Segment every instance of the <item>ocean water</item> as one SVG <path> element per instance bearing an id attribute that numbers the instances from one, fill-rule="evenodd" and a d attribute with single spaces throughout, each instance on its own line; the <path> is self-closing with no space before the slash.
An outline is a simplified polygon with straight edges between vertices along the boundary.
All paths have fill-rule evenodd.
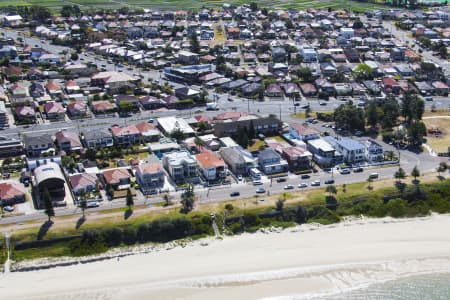
<path id="1" fill-rule="evenodd" d="M 333 300 L 416 300 L 450 300 L 450 273 L 433 273 L 435 274 L 419 275 L 383 282 L 371 285 L 365 288 L 354 290 L 347 292 L 325 296 L 317 296 L 308 299 Z"/>

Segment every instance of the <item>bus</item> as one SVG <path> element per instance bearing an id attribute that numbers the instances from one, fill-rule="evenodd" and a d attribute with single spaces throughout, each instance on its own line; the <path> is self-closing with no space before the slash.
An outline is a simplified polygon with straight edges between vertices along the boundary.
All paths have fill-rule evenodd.
<path id="1" fill-rule="evenodd" d="M 256 168 L 251 168 L 250 171 L 250 175 L 251 175 L 253 180 L 260 180 L 261 178 L 261 172 Z"/>

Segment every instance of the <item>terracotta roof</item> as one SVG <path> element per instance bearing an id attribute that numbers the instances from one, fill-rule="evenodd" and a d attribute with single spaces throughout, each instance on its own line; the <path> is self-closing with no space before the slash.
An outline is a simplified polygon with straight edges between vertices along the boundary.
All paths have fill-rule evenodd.
<path id="1" fill-rule="evenodd" d="M 77 133 L 72 131 L 60 131 L 55 134 L 56 141 L 60 144 L 60 143 L 69 142 L 71 147 L 74 148 L 78 147 L 82 147 L 82 145 Z"/>
<path id="2" fill-rule="evenodd" d="M 307 135 L 316 134 L 320 133 L 317 130 L 310 126 L 306 126 L 299 123 L 292 123 L 291 122 L 290 127 L 296 130 L 299 134 L 300 135 Z"/>
<path id="3" fill-rule="evenodd" d="M 22 107 L 17 107 L 15 108 L 15 112 L 17 115 L 24 116 L 34 116 L 35 114 L 35 112 L 33 108 L 29 106 L 20 106 Z"/>
<path id="4" fill-rule="evenodd" d="M 198 115 L 193 117 L 199 122 L 201 122 L 201 121 L 206 123 L 210 123 L 211 121 L 211 120 L 208 116 L 204 115 Z"/>
<path id="5" fill-rule="evenodd" d="M 111 131 L 112 131 L 113 136 L 123 136 L 136 134 L 140 134 L 140 132 L 135 125 L 130 125 L 122 127 L 116 126 L 112 127 Z"/>
<path id="6" fill-rule="evenodd" d="M 140 133 L 146 132 L 152 130 L 157 130 L 156 126 L 152 124 L 146 122 L 142 122 L 135 125 L 135 126 Z"/>
<path id="7" fill-rule="evenodd" d="M 46 86 L 49 91 L 57 91 L 61 90 L 61 89 L 60 85 L 56 82 L 52 80 L 48 80 L 50 81 L 47 81 L 47 85 Z"/>
<path id="8" fill-rule="evenodd" d="M 52 113 L 63 113 L 65 112 L 63 107 L 61 103 L 55 102 L 48 102 L 44 104 L 44 109 L 47 114 Z"/>
<path id="9" fill-rule="evenodd" d="M 206 151 L 196 155 L 196 158 L 200 166 L 201 165 L 205 169 L 213 167 L 221 167 L 225 166 L 225 164 L 224 160 L 216 155 L 212 152 L 208 151 Z"/>
<path id="10" fill-rule="evenodd" d="M 145 163 L 143 164 L 139 164 L 141 165 L 137 166 L 137 170 L 142 174 L 144 174 L 151 173 L 149 174 L 157 173 L 163 171 L 163 168 L 161 164 L 159 163 Z"/>
<path id="11" fill-rule="evenodd" d="M 126 169 L 110 169 L 112 170 L 107 170 L 103 172 L 103 175 L 107 183 L 112 184 L 116 184 L 120 182 L 120 179 L 132 178 L 128 170 Z"/>
<path id="12" fill-rule="evenodd" d="M 9 200 L 14 198 L 17 196 L 21 196 L 25 194 L 26 194 L 26 192 L 25 188 L 22 183 L 21 183 L 14 181 L 2 181 L 4 182 L 0 182 L 0 199 L 3 200 Z"/>
<path id="13" fill-rule="evenodd" d="M 92 105 L 95 111 L 103 111 L 112 110 L 116 108 L 116 105 L 105 100 L 100 100 L 102 101 L 97 101 L 92 103 Z"/>
<path id="14" fill-rule="evenodd" d="M 85 188 L 88 186 L 96 185 L 98 181 L 98 177 L 94 174 L 86 173 L 80 173 L 82 174 L 78 174 L 70 176 L 69 179 L 71 185 L 73 189 L 78 189 Z"/>
<path id="15" fill-rule="evenodd" d="M 219 120 L 237 119 L 238 119 L 243 116 L 248 116 L 248 113 L 244 112 L 226 112 L 224 113 L 223 113 L 216 115 L 214 119 Z"/>
<path id="16" fill-rule="evenodd" d="M 75 100 L 77 101 L 73 101 L 68 104 L 68 109 L 72 111 L 77 110 L 86 110 L 87 106 L 82 100 Z"/>

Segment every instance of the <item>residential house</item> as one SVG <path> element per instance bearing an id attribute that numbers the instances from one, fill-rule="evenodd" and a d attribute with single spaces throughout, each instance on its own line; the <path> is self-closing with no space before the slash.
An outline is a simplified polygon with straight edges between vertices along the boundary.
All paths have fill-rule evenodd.
<path id="1" fill-rule="evenodd" d="M 265 95 L 268 97 L 282 97 L 282 90 L 280 85 L 275 83 L 273 83 L 268 85 L 265 91 Z"/>
<path id="2" fill-rule="evenodd" d="M 423 95 L 430 95 L 434 94 L 435 90 L 435 89 L 432 85 L 425 81 L 415 81 L 414 84 L 422 96 Z"/>
<path id="3" fill-rule="evenodd" d="M 62 105 L 62 104 L 58 102 L 51 101 L 44 104 L 44 111 L 47 117 L 47 119 L 54 121 L 60 121 L 65 119 L 65 110 Z"/>
<path id="4" fill-rule="evenodd" d="M 34 108 L 30 106 L 19 106 L 14 109 L 14 115 L 18 124 L 31 124 L 36 122 L 36 117 Z"/>
<path id="5" fill-rule="evenodd" d="M 400 86 L 399 84 L 394 78 L 390 77 L 386 77 L 381 81 L 383 82 L 384 90 L 387 94 L 392 93 L 396 95 L 400 94 L 401 90 L 402 91 Z"/>
<path id="6" fill-rule="evenodd" d="M 304 83 L 300 84 L 300 86 L 302 93 L 305 97 L 311 97 L 316 95 L 317 94 L 317 90 L 313 84 L 309 83 Z"/>
<path id="7" fill-rule="evenodd" d="M 0 136 L 0 157 L 4 157 L 17 156 L 23 153 L 23 144 L 21 140 L 14 138 L 2 136 Z"/>
<path id="8" fill-rule="evenodd" d="M 9 180 L 5 181 L 0 181 L 0 204 L 3 208 L 8 205 L 13 205 L 19 203 L 25 202 L 25 197 L 27 192 L 23 184 L 15 180 Z"/>
<path id="9" fill-rule="evenodd" d="M 365 146 L 361 143 L 355 140 L 348 138 L 344 138 L 336 139 L 330 136 L 325 139 L 334 146 L 334 148 L 341 153 L 345 162 L 350 164 L 357 163 L 361 162 L 365 160 Z"/>
<path id="10" fill-rule="evenodd" d="M 377 162 L 384 159 L 384 153 L 383 148 L 380 144 L 375 141 L 371 139 L 368 140 L 364 142 L 365 150 L 365 157 L 368 162 Z"/>
<path id="11" fill-rule="evenodd" d="M 196 160 L 192 157 L 190 153 L 186 151 L 178 151 L 176 152 L 164 153 L 162 159 L 164 168 L 166 169 L 168 173 L 175 182 L 183 182 L 189 178 L 197 177 L 197 165 Z"/>
<path id="12" fill-rule="evenodd" d="M 220 178 L 224 178 L 226 175 L 225 168 L 226 170 L 226 165 L 223 159 L 211 151 L 207 150 L 200 153 L 195 156 L 199 167 L 202 173 L 206 180 L 211 181 L 216 180 Z"/>
<path id="13" fill-rule="evenodd" d="M 126 125 L 128 126 L 123 126 L 121 127 L 117 126 L 113 126 L 111 129 L 112 135 L 115 142 L 116 143 L 120 145 L 132 145 L 136 144 L 140 142 L 140 132 L 135 125 Z"/>
<path id="14" fill-rule="evenodd" d="M 93 130 L 86 130 L 82 132 L 82 140 L 86 148 L 99 149 L 101 149 L 107 147 L 112 147 L 113 145 L 113 140 L 112 135 L 110 131 L 106 129 L 97 129 Z"/>
<path id="15" fill-rule="evenodd" d="M 142 122 L 135 125 L 139 132 L 140 132 L 141 142 L 153 142 L 158 141 L 161 136 L 161 133 L 154 124 L 151 124 L 147 122 Z"/>
<path id="16" fill-rule="evenodd" d="M 284 159 L 288 162 L 289 168 L 292 171 L 296 172 L 294 171 L 309 169 L 311 166 L 312 154 L 305 147 L 297 146 L 292 146 L 288 147 L 282 148 L 282 152 L 281 154 Z"/>
<path id="17" fill-rule="evenodd" d="M 96 101 L 92 102 L 92 109 L 95 114 L 113 114 L 117 109 L 117 105 L 106 100 L 102 100 L 100 101 Z"/>
<path id="18" fill-rule="evenodd" d="M 60 84 L 53 80 L 48 80 L 46 86 L 46 88 L 49 94 L 54 96 L 62 94 L 62 88 Z"/>
<path id="19" fill-rule="evenodd" d="M 306 63 L 317 62 L 318 60 L 318 56 L 317 52 L 313 48 L 307 47 L 300 47 L 299 51 L 299 55 L 301 55 L 302 59 L 302 61 Z"/>
<path id="20" fill-rule="evenodd" d="M 81 150 L 83 147 L 77 133 L 73 131 L 68 131 L 64 130 L 62 131 L 58 131 L 55 135 L 55 140 L 58 147 L 61 151 L 65 151 L 67 153 Z"/>
<path id="21" fill-rule="evenodd" d="M 118 190 L 122 190 L 127 189 L 130 187 L 132 176 L 128 168 L 115 168 L 113 169 L 105 170 L 102 174 L 106 185 L 110 185 L 113 189 Z"/>
<path id="22" fill-rule="evenodd" d="M 248 116 L 243 116 L 236 119 L 230 119 L 222 121 L 216 119 L 213 125 L 214 134 L 218 137 L 230 136 L 232 137 L 236 135 L 238 127 L 244 128 L 245 127 L 253 126 L 255 134 L 263 134 L 267 136 L 277 134 L 281 131 L 282 127 L 282 122 L 275 117 L 271 116 L 267 117 L 259 117 L 250 115 Z"/>
<path id="23" fill-rule="evenodd" d="M 67 93 L 67 94 L 71 94 L 80 92 L 80 87 L 76 81 L 74 80 L 67 80 L 65 83 L 65 89 Z"/>
<path id="24" fill-rule="evenodd" d="M 170 117 L 166 117 L 158 118 L 158 125 L 161 130 L 165 135 L 169 135 L 175 130 L 181 130 L 184 134 L 187 137 L 194 136 L 195 132 L 193 128 L 189 125 L 185 119 L 172 116 L 168 116 Z"/>
<path id="25" fill-rule="evenodd" d="M 39 166 L 34 169 L 34 176 L 35 180 L 32 182 L 35 184 L 34 189 L 36 195 L 38 195 L 37 199 L 37 203 L 39 208 L 44 208 L 43 197 L 44 191 L 48 191 L 50 195 L 51 202 L 54 207 L 67 205 L 65 198 L 66 192 L 66 183 L 65 178 L 61 170 L 60 166 L 56 163 L 45 159 L 44 164 Z"/>
<path id="26" fill-rule="evenodd" d="M 437 95 L 443 96 L 447 97 L 449 92 L 449 89 L 448 85 L 441 81 L 433 81 L 432 83 L 432 87 L 434 87 L 434 93 Z"/>
<path id="27" fill-rule="evenodd" d="M 296 83 L 290 82 L 292 83 L 286 83 L 282 85 L 282 87 L 287 98 L 288 97 L 297 97 L 299 96 L 301 91 L 299 87 Z"/>
<path id="28" fill-rule="evenodd" d="M 67 109 L 70 116 L 75 118 L 80 117 L 85 117 L 87 114 L 88 110 L 87 105 L 84 101 L 80 100 L 70 102 L 67 106 Z"/>
<path id="29" fill-rule="evenodd" d="M 165 180 L 165 173 L 161 163 L 155 161 L 151 163 L 145 163 L 141 164 L 136 167 L 136 181 L 139 185 L 141 190 L 145 195 L 147 194 L 154 193 L 156 189 L 163 187 Z"/>
<path id="30" fill-rule="evenodd" d="M 270 148 L 267 148 L 259 152 L 258 157 L 258 163 L 261 170 L 267 175 L 285 172 L 289 171 L 288 170 L 288 165 L 287 161 L 282 158 L 276 151 Z"/>
<path id="31" fill-rule="evenodd" d="M 51 135 L 46 133 L 36 133 L 34 134 L 24 134 L 23 137 L 25 148 L 26 155 L 30 157 L 36 157 L 41 155 L 42 153 L 52 149 L 54 150 L 54 146 L 53 139 Z"/>
<path id="32" fill-rule="evenodd" d="M 88 173 L 80 173 L 73 175 L 69 176 L 69 181 L 71 188 L 71 189 L 75 195 L 79 195 L 83 193 L 93 192 L 98 190 L 99 180 L 96 174 Z"/>
<path id="33" fill-rule="evenodd" d="M 232 147 L 225 147 L 220 149 L 220 153 L 223 159 L 227 164 L 228 166 L 236 176 L 239 175 L 247 175 L 250 169 L 257 167 L 257 158 L 253 157 L 251 153 L 239 146 Z"/>
<path id="34" fill-rule="evenodd" d="M 199 59 L 199 55 L 195 53 L 188 51 L 182 50 L 178 52 L 178 62 L 185 65 L 193 65 L 197 64 Z"/>
<path id="35" fill-rule="evenodd" d="M 309 126 L 306 122 L 305 124 L 295 123 L 290 123 L 289 132 L 291 136 L 292 137 L 299 140 L 306 142 L 309 140 L 315 139 L 319 139 L 320 137 L 320 132 L 311 126 Z"/>
<path id="36" fill-rule="evenodd" d="M 335 160 L 335 152 L 336 152 L 333 146 L 328 143 L 328 142 L 321 138 L 319 139 L 313 139 L 308 141 L 307 146 L 308 151 L 310 151 L 313 155 L 313 161 L 320 166 L 331 166 L 334 164 Z"/>
<path id="37" fill-rule="evenodd" d="M 119 88 L 124 87 L 134 87 L 136 83 L 141 79 L 123 72 L 110 71 L 106 71 L 102 72 L 96 74 L 91 77 L 91 81 L 92 85 L 102 86 L 106 88 L 110 91 L 118 91 Z"/>

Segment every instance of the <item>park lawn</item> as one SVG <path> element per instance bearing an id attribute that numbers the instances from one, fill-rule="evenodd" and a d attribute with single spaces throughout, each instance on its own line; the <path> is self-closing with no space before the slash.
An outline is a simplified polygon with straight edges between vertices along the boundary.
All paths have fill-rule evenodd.
<path id="1" fill-rule="evenodd" d="M 438 129 L 443 133 L 439 136 L 437 136 L 432 134 L 428 134 L 426 138 L 427 140 L 427 144 L 437 153 L 446 153 L 450 144 L 450 117 L 445 117 L 441 118 L 424 118 L 423 120 L 428 130 L 429 129 Z"/>

